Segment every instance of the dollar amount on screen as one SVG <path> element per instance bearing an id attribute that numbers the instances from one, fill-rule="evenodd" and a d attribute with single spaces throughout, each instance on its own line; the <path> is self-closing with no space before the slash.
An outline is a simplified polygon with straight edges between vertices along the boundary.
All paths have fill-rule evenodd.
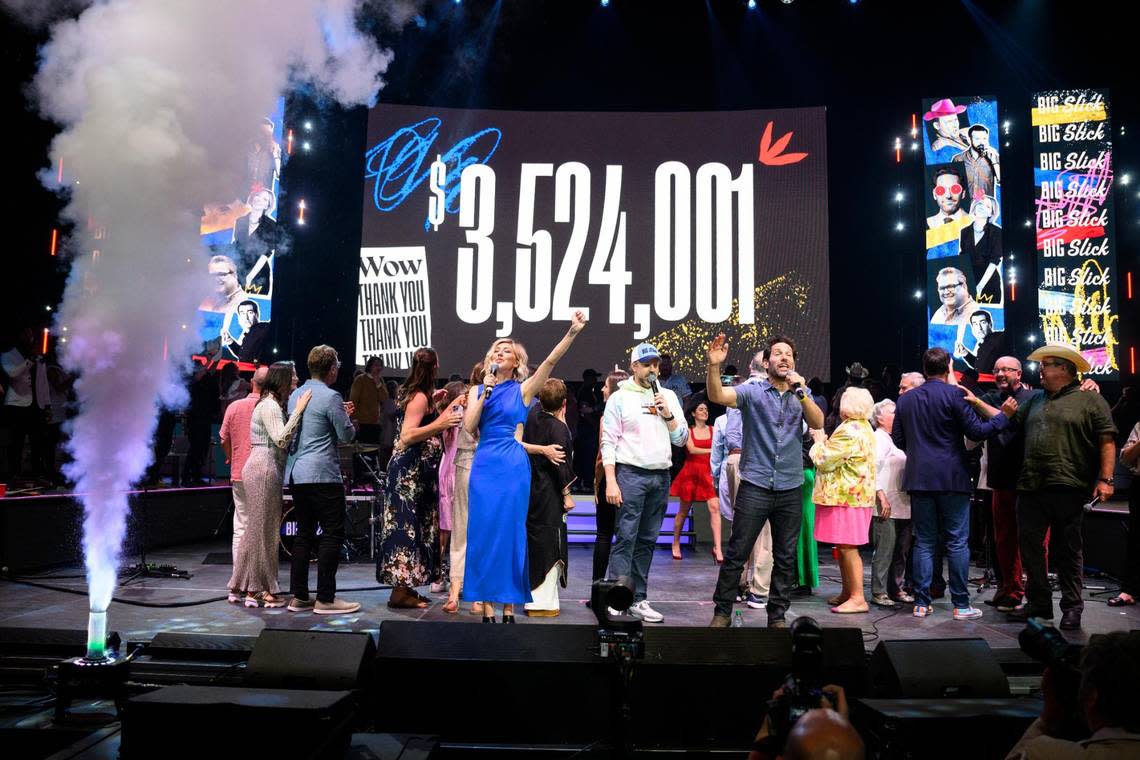
<path id="1" fill-rule="evenodd" d="M 483 324 L 494 315 L 499 336 L 509 334 L 515 317 L 526 322 L 569 320 L 576 307 L 571 298 L 586 256 L 590 257 L 585 284 L 608 289 L 608 323 L 627 324 L 627 291 L 636 275 L 647 276 L 651 273 L 631 271 L 627 255 L 627 215 L 620 207 L 624 167 L 608 164 L 601 184 L 602 208 L 592 252 L 587 250 L 591 234 L 591 196 L 593 184 L 592 170 L 580 161 L 560 164 L 526 162 L 520 166 L 518 215 L 515 240 L 513 300 L 494 301 L 496 174 L 488 164 L 472 164 L 462 171 L 458 220 L 467 244 L 458 248 L 456 264 L 456 315 L 467 324 Z M 695 315 L 702 321 L 716 323 L 729 319 L 737 305 L 740 324 L 754 323 L 754 272 L 753 165 L 744 163 L 736 177 L 724 163 L 706 163 L 693 172 L 682 162 L 664 162 L 656 168 L 654 184 L 653 263 L 653 313 L 661 320 L 677 322 Z M 536 215 L 537 201 L 543 193 L 553 193 L 553 224 L 570 224 L 569 234 L 556 269 L 553 232 Z M 634 308 L 635 336 L 647 333 L 649 308 Z M 428 190 L 446 180 L 433 174 Z"/>

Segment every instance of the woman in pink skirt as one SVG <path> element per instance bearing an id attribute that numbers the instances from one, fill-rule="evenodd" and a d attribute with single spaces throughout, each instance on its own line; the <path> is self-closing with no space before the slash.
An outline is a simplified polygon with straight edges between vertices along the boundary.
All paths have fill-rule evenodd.
<path id="1" fill-rule="evenodd" d="M 444 571 L 439 582 L 432 583 L 429 589 L 432 593 L 440 593 L 448 588 L 446 579 L 450 576 L 450 563 L 451 557 L 450 546 L 454 522 L 454 507 L 456 496 L 456 462 L 461 427 L 446 429 L 442 434 L 443 452 L 439 469 L 439 514 L 441 555 Z M 466 404 L 467 385 L 462 381 L 454 381 L 446 384 L 442 398 L 436 406 L 441 413 L 450 406 L 462 409 Z M 455 605 L 451 605 L 450 598 L 444 608 L 444 612 L 455 612 Z"/>
<path id="2" fill-rule="evenodd" d="M 869 420 L 874 405 L 870 392 L 861 388 L 848 388 L 842 395 L 839 406 L 840 424 L 829 438 L 821 429 L 811 431 L 815 442 L 809 454 L 816 467 L 813 501 L 817 506 L 814 525 L 816 541 L 835 544 L 838 550 L 842 587 L 840 594 L 830 600 L 834 605 L 831 612 L 841 614 L 866 613 L 868 608 L 863 589 L 863 567 L 858 547 L 867 543 L 875 499 L 875 440 Z"/>

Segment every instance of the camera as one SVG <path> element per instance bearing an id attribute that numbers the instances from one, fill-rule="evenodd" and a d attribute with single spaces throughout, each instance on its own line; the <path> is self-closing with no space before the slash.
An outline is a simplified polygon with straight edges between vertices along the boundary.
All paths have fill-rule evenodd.
<path id="1" fill-rule="evenodd" d="M 591 595 L 591 608 L 597 620 L 598 652 L 601 657 L 615 659 L 621 663 L 644 658 L 644 633 L 641 621 L 626 615 L 616 619 L 607 612 L 611 608 L 619 612 L 627 610 L 633 603 L 633 581 L 626 577 L 615 580 L 606 579 L 595 581 L 592 586 Z"/>
<path id="2" fill-rule="evenodd" d="M 771 734 L 781 744 L 795 724 L 807 711 L 821 707 L 821 698 L 830 702 L 832 698 L 822 691 L 823 651 L 823 635 L 819 623 L 811 617 L 803 616 L 793 621 L 790 627 L 792 639 L 792 670 L 785 679 L 780 696 L 768 702 Z"/>
<path id="3" fill-rule="evenodd" d="M 1018 637 L 1020 649 L 1028 656 L 1046 666 L 1052 680 L 1053 691 L 1067 720 L 1057 731 L 1061 737 L 1073 739 L 1084 738 L 1087 734 L 1080 718 L 1079 692 L 1081 680 L 1079 665 L 1081 647 L 1069 643 L 1057 629 L 1037 618 L 1030 618 Z"/>
<path id="4" fill-rule="evenodd" d="M 1069 643 L 1054 626 L 1043 623 L 1039 618 L 1030 618 L 1025 627 L 1018 635 L 1019 648 L 1027 655 L 1044 665 L 1076 669 L 1080 648 Z"/>

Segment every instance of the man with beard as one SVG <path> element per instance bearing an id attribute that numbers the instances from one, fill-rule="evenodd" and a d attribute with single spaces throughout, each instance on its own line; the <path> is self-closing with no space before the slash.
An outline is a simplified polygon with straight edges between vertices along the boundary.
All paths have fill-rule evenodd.
<path id="1" fill-rule="evenodd" d="M 710 627 L 728 627 L 733 604 L 745 564 L 765 523 L 771 522 L 773 542 L 773 572 L 767 609 L 768 627 L 786 628 L 785 615 L 790 603 L 789 594 L 794 583 L 796 551 L 802 516 L 801 487 L 804 481 L 801 433 L 804 420 L 811 429 L 822 429 L 825 417 L 805 389 L 804 380 L 795 370 L 795 348 L 791 339 L 777 335 L 767 343 L 768 379 L 762 383 L 727 387 L 720 385 L 720 365 L 727 359 L 728 346 L 722 333 L 709 344 L 706 386 L 710 401 L 741 410 L 743 443 L 739 470 L 741 481 L 734 506 L 734 517 L 727 554 L 719 574 L 715 595 L 716 610 Z"/>
<path id="2" fill-rule="evenodd" d="M 970 147 L 953 157 L 952 161 L 963 163 L 968 183 L 972 193 L 993 196 L 996 184 L 1000 183 L 1000 172 L 999 153 L 989 145 L 989 129 L 980 124 L 974 124 L 967 131 Z"/>
<path id="3" fill-rule="evenodd" d="M 1052 563 L 1061 585 L 1061 630 L 1079 630 L 1083 608 L 1083 505 L 1091 498 L 1105 502 L 1112 496 L 1116 431 L 1107 402 L 1098 394 L 1082 392 L 1077 372 L 1088 372 L 1091 366 L 1082 354 L 1067 344 L 1049 343 L 1030 354 L 1028 358 L 1040 363 L 1042 389 L 1034 391 L 1013 422 L 1024 434 L 1024 459 L 1017 482 L 1017 513 L 1019 546 L 1027 577 L 1026 603 L 1009 615 L 1022 622 L 1030 617 L 1053 618 L 1053 601 L 1046 566 L 1046 538 L 1052 533 L 1054 550 Z"/>
<path id="4" fill-rule="evenodd" d="M 969 367 L 981 374 L 990 374 L 995 371 L 996 360 L 1006 351 L 1006 337 L 1004 331 L 994 331 L 991 314 L 983 308 L 970 314 L 970 328 L 976 340 L 976 344 L 973 350 L 968 349 L 960 342 L 955 345 L 955 357 L 960 359 Z"/>
<path id="5" fill-rule="evenodd" d="M 945 166 L 935 171 L 932 184 L 932 196 L 938 207 L 938 211 L 926 219 L 928 228 L 933 229 L 948 224 L 957 224 L 959 228 L 969 223 L 970 217 L 961 207 L 965 194 L 965 190 L 961 176 L 957 169 Z"/>
<path id="6" fill-rule="evenodd" d="M 1000 584 L 992 599 L 986 602 L 1002 612 L 1010 612 L 1020 604 L 1024 595 L 1016 513 L 1017 493 L 1016 487 L 1024 454 L 1024 439 L 1018 432 L 1007 429 L 986 442 L 986 483 L 992 494 L 992 511 L 995 547 L 994 554 L 1000 575 Z M 995 361 L 993 368 L 997 388 L 983 395 L 980 400 L 992 408 L 999 408 L 1007 398 L 1013 397 L 1020 407 L 1026 404 L 1033 391 L 1021 383 L 1022 367 L 1019 360 L 1010 356 L 1002 356 Z"/>

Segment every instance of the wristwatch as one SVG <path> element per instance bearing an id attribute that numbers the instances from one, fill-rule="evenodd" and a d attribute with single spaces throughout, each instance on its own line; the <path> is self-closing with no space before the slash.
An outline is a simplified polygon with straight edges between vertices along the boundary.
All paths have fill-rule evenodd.
<path id="1" fill-rule="evenodd" d="M 675 416 L 671 416 L 667 417 L 663 415 L 660 415 L 662 420 L 666 421 L 667 422 L 675 420 Z"/>
<path id="2" fill-rule="evenodd" d="M 1106 478 L 1102 477 L 1097 480 L 1110 486 L 1114 486 L 1114 478 Z"/>

